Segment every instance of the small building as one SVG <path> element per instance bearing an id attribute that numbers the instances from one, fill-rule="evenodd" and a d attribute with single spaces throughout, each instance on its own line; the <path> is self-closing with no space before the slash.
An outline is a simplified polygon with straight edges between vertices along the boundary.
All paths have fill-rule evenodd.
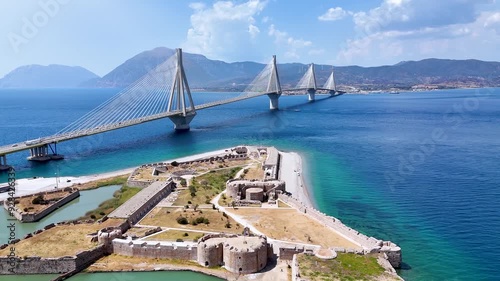
<path id="1" fill-rule="evenodd" d="M 253 200 L 263 202 L 264 200 L 264 196 L 263 189 L 261 188 L 250 188 L 246 190 L 246 193 L 245 198 L 248 200 Z"/>

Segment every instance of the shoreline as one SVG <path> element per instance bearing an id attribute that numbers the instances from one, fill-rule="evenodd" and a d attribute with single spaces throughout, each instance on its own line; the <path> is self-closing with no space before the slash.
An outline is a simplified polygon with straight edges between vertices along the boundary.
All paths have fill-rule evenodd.
<path id="1" fill-rule="evenodd" d="M 82 184 L 93 181 L 119 176 L 130 174 L 139 166 L 128 168 L 108 172 L 78 176 L 48 177 L 27 178 L 17 179 L 16 196 L 22 196 L 55 189 L 56 187 L 61 188 L 69 187 L 75 184 Z M 309 207 L 315 207 L 315 202 L 311 195 L 311 191 L 307 185 L 304 176 L 304 172 L 303 159 L 299 153 L 291 151 L 283 151 L 279 150 L 282 157 L 280 166 L 279 179 L 286 181 L 286 190 L 292 193 L 292 196 L 299 200 Z M 234 147 L 229 147 L 221 149 L 175 158 L 163 160 L 158 162 L 167 162 L 178 161 L 176 162 L 190 161 L 215 155 L 221 154 Z M 0 201 L 4 200 L 8 197 L 8 193 L 0 193 Z"/>
<path id="2" fill-rule="evenodd" d="M 279 175 L 280 179 L 286 182 L 286 191 L 292 193 L 292 197 L 293 197 L 302 202 L 308 207 L 315 207 L 315 202 L 312 196 L 310 188 L 306 183 L 304 172 L 303 159 L 301 155 L 296 152 L 285 152 L 281 151 L 282 158 L 280 166 L 280 171 Z"/>
<path id="3" fill-rule="evenodd" d="M 93 181 L 119 176 L 131 174 L 135 170 L 140 166 L 132 167 L 108 172 L 78 176 L 47 177 L 27 178 L 16 179 L 16 187 L 15 196 L 22 196 L 55 189 L 56 187 L 61 188 L 69 187 L 75 184 L 82 184 Z M 170 159 L 160 161 L 158 162 L 189 161 L 213 155 L 224 153 L 227 149 L 231 149 L 232 147 L 191 155 Z M 9 197 L 8 192 L 0 193 L 0 202 Z M 8 183 L 0 183 L 0 185 L 6 184 Z"/>

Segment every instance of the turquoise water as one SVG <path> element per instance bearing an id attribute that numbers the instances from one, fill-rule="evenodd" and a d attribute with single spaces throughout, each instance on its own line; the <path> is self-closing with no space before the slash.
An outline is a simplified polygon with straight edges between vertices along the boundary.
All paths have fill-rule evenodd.
<path id="1" fill-rule="evenodd" d="M 128 272 L 124 273 L 120 272 L 108 273 L 80 273 L 66 280 L 75 281 L 134 281 L 140 280 L 149 281 L 157 280 L 174 281 L 218 281 L 223 279 L 198 273 L 183 271 L 172 272 L 168 271 L 161 271 L 157 272 Z M 0 280 L 5 281 L 48 281 L 58 276 L 56 275 L 25 275 L 23 276 L 0 276 Z"/>
<path id="2" fill-rule="evenodd" d="M 113 193 L 121 187 L 116 185 L 114 186 L 108 186 L 93 190 L 81 191 L 79 197 L 66 204 L 37 222 L 29 223 L 22 223 L 16 220 L 16 236 L 20 238 L 29 233 L 31 233 L 51 223 L 55 223 L 63 221 L 75 219 L 83 215 L 88 211 L 97 208 L 100 203 L 113 197 Z M 3 208 L 0 209 L 0 220 L 3 224 L 10 217 L 7 211 Z M 8 240 L 8 233 L 4 232 L 0 232 L 0 244 L 6 243 Z"/>
<path id="3" fill-rule="evenodd" d="M 9 156 L 8 161 L 17 168 L 19 177 L 52 176 L 58 169 L 61 175 L 80 175 L 110 171 L 156 161 L 242 144 L 273 145 L 280 149 L 298 151 L 303 155 L 307 178 L 317 205 L 321 210 L 337 217 L 350 226 L 368 235 L 397 242 L 403 249 L 404 268 L 398 272 L 407 280 L 496 280 L 500 272 L 497 266 L 500 257 L 497 236 L 500 231 L 500 128 L 500 90 L 495 89 L 440 91 L 394 95 L 347 95 L 307 103 L 305 95 L 280 98 L 281 111 L 269 112 L 267 96 L 200 111 L 192 123 L 192 131 L 182 134 L 175 133 L 169 120 L 160 120 L 91 137 L 66 142 L 59 144 L 59 152 L 67 156 L 65 160 L 43 164 L 26 162 L 26 151 Z M 0 144 L 6 144 L 54 133 L 93 108 L 117 91 L 111 90 L 16 90 L 12 91 L 0 91 L 0 120 L 8 120 L 0 124 Z M 196 104 L 233 96 L 225 93 L 194 94 Z"/>

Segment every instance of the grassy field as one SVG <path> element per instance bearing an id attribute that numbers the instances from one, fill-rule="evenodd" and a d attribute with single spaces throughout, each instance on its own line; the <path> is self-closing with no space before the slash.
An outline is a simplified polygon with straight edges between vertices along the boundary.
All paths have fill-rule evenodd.
<path id="1" fill-rule="evenodd" d="M 251 167 L 246 169 L 247 172 L 243 174 L 243 178 L 247 180 L 253 180 L 251 179 L 259 180 L 263 180 L 264 178 L 264 172 L 262 168 L 262 164 L 258 163 L 256 163 L 251 166 Z"/>
<path id="2" fill-rule="evenodd" d="M 59 226 L 52 228 L 30 238 L 22 240 L 15 245 L 16 255 L 20 257 L 29 256 L 52 257 L 71 256 L 75 255 L 78 251 L 91 249 L 97 246 L 98 242 L 91 242 L 91 237 L 88 237 L 87 234 L 94 233 L 100 229 L 110 226 L 118 226 L 123 220 L 110 219 L 101 224 L 89 224 L 67 225 Z M 9 254 L 9 247 L 6 248 L 0 251 L 0 256 L 5 256 Z"/>
<path id="3" fill-rule="evenodd" d="M 316 244 L 326 248 L 331 247 L 342 247 L 347 248 L 360 249 L 358 246 L 347 240 L 334 231 L 294 209 L 279 208 L 275 209 L 247 208 L 239 208 L 235 209 L 226 209 L 230 212 L 241 216 L 253 224 L 256 228 L 267 236 L 271 238 L 293 242 L 299 242 L 311 244 Z"/>
<path id="4" fill-rule="evenodd" d="M 278 203 L 278 207 L 281 208 L 291 208 L 291 206 L 290 206 L 284 202 L 280 200 L 278 200 L 277 203 Z"/>
<path id="5" fill-rule="evenodd" d="M 205 209 L 195 211 L 191 208 L 186 210 L 185 208 L 181 207 L 170 208 L 164 207 L 166 208 L 156 208 L 143 219 L 139 224 L 175 228 L 179 228 L 189 230 L 193 230 L 213 232 L 242 233 L 243 228 L 230 217 L 225 217 L 222 212 L 218 212 L 217 210 Z M 206 218 L 209 223 L 199 223 L 193 226 L 192 221 L 201 217 Z M 187 218 L 188 224 L 181 224 L 176 220 L 180 217 Z M 225 227 L 229 221 L 229 228 Z M 202 213 L 198 212 L 202 210 Z"/>
<path id="6" fill-rule="evenodd" d="M 89 190 L 94 189 L 105 186 L 114 185 L 122 185 L 126 183 L 128 178 L 128 174 L 124 175 L 122 175 L 114 177 L 107 178 L 93 181 L 85 183 L 74 184 L 72 187 L 79 188 L 77 189 L 84 190 Z"/>
<path id="7" fill-rule="evenodd" d="M 173 205 L 177 206 L 194 205 L 210 204 L 210 200 L 225 189 L 226 180 L 232 179 L 241 168 L 231 168 L 227 169 L 219 170 L 207 173 L 201 176 L 195 177 L 192 180 L 188 189 L 180 191 L 178 198 Z"/>
<path id="8" fill-rule="evenodd" d="M 121 189 L 116 191 L 113 195 L 113 198 L 105 201 L 102 203 L 95 209 L 88 212 L 83 216 L 79 218 L 80 220 L 91 219 L 99 219 L 106 215 L 110 213 L 140 191 L 142 188 L 130 187 L 123 185 Z"/>
<path id="9" fill-rule="evenodd" d="M 307 280 L 314 281 L 323 281 L 338 280 L 342 281 L 375 280 L 379 280 L 379 277 L 384 274 L 384 269 L 376 262 L 376 257 L 352 254 L 339 253 L 336 259 L 328 260 L 323 260 L 316 257 L 300 254 L 298 259 L 301 277 Z"/>
<path id="10" fill-rule="evenodd" d="M 166 264 L 171 265 L 185 266 L 202 267 L 194 261 L 181 260 L 177 259 L 157 259 L 153 258 L 133 257 L 111 254 L 111 255 L 104 257 L 100 259 L 94 264 L 87 269 L 87 271 L 98 271 L 102 270 L 109 271 L 128 271 L 136 269 L 139 264 L 146 266 L 142 269 L 144 270 L 148 269 L 152 270 L 153 269 L 152 265 L 150 268 L 147 264 L 154 265 Z"/>
<path id="11" fill-rule="evenodd" d="M 51 206 L 56 202 L 65 197 L 71 194 L 72 192 L 60 190 L 61 191 L 46 194 L 40 193 L 27 197 L 15 199 L 19 202 L 16 203 L 16 207 L 25 212 L 34 213 L 40 212 L 47 208 Z M 48 204 L 32 204 L 32 200 L 39 196 L 40 194 L 44 194 L 42 196 L 43 200 L 48 201 Z"/>
<path id="12" fill-rule="evenodd" d="M 172 230 L 168 230 L 148 237 L 143 240 L 156 241 L 176 241 L 180 239 L 184 241 L 193 241 L 195 242 L 200 238 L 205 235 L 205 233 L 189 231 Z"/>

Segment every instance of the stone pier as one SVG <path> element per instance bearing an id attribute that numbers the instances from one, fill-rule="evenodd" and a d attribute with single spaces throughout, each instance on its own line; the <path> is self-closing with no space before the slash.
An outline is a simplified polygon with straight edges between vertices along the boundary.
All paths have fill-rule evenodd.
<path id="1" fill-rule="evenodd" d="M 6 171 L 10 169 L 12 167 L 7 164 L 7 162 L 6 155 L 1 155 L 0 158 L 0 171 Z"/>
<path id="2" fill-rule="evenodd" d="M 310 101 L 315 101 L 315 97 L 316 89 L 307 89 L 308 99 Z"/>
<path id="3" fill-rule="evenodd" d="M 30 161 L 44 162 L 52 160 L 60 160 L 64 158 L 64 156 L 59 154 L 57 154 L 57 150 L 55 142 L 53 148 L 51 145 L 47 144 L 37 147 L 30 148 L 30 155 L 27 159 Z M 50 148 L 50 153 L 49 151 Z"/>

